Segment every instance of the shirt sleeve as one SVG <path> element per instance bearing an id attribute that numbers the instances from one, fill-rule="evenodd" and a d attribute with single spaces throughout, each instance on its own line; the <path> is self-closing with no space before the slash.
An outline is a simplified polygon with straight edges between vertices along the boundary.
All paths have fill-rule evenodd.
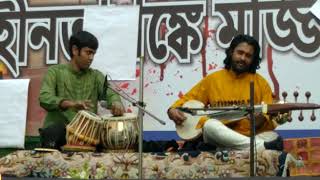
<path id="1" fill-rule="evenodd" d="M 262 101 L 266 104 L 272 104 L 273 102 L 272 92 L 271 88 L 267 82 L 265 82 L 263 87 L 262 90 L 263 90 L 262 93 Z"/>
<path id="2" fill-rule="evenodd" d="M 109 88 L 108 88 L 106 93 L 107 93 L 106 99 L 107 103 L 107 107 L 110 108 L 111 108 L 113 102 L 121 102 L 121 99 L 119 95 Z"/>
<path id="3" fill-rule="evenodd" d="M 42 107 L 48 111 L 51 111 L 60 110 L 60 106 L 59 108 L 60 102 L 65 98 L 59 97 L 56 94 L 56 89 L 55 89 L 57 81 L 57 73 L 53 68 L 49 68 L 47 73 L 45 76 L 41 86 L 39 98 L 41 108 Z"/>
<path id="4" fill-rule="evenodd" d="M 205 86 L 207 86 L 207 82 L 206 78 L 197 83 L 189 92 L 188 92 L 173 104 L 170 108 L 173 108 L 180 107 L 185 103 L 190 100 L 196 100 L 200 101 L 204 104 L 207 105 L 208 103 L 208 99 L 207 92 L 206 92 L 208 88 Z"/>

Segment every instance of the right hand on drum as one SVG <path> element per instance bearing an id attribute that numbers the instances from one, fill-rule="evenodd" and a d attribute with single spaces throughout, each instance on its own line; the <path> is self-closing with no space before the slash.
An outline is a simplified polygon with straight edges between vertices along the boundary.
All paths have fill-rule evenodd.
<path id="1" fill-rule="evenodd" d="M 78 110 L 87 110 L 93 107 L 93 105 L 91 101 L 91 100 L 75 101 L 69 100 L 65 100 L 61 102 L 60 106 L 62 109 L 66 109 L 71 108 Z"/>
<path id="2" fill-rule="evenodd" d="M 115 116 L 122 116 L 124 114 L 125 110 L 122 103 L 120 102 L 116 102 L 118 101 L 114 102 L 113 102 L 111 106 L 111 113 Z"/>
<path id="3" fill-rule="evenodd" d="M 174 124 L 181 125 L 186 119 L 186 118 L 183 112 L 175 108 L 170 108 L 167 112 L 168 115 L 170 119 L 174 121 L 176 123 Z"/>

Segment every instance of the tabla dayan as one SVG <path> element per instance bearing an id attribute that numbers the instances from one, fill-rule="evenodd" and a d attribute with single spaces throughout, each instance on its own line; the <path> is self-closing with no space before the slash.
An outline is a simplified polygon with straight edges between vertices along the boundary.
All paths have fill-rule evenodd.
<path id="1" fill-rule="evenodd" d="M 64 146 L 64 150 L 71 150 L 92 151 L 96 150 L 96 145 L 99 144 L 100 140 L 100 134 L 102 126 L 102 118 L 97 115 L 89 111 L 81 110 L 76 115 L 71 122 L 67 125 L 66 130 L 66 137 L 67 145 Z"/>
<path id="2" fill-rule="evenodd" d="M 101 143 L 103 147 L 104 147 L 106 151 L 114 151 L 118 152 L 123 151 L 134 151 L 135 144 L 136 146 L 138 142 L 139 125 L 138 127 L 138 123 L 136 114 L 131 113 L 124 113 L 123 116 L 118 116 L 106 115 L 102 117 L 103 121 L 103 127 L 101 133 Z"/>

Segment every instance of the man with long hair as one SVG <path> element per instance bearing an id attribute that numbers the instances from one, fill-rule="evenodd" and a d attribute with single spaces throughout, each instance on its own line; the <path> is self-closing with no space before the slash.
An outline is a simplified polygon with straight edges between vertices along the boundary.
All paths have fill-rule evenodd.
<path id="1" fill-rule="evenodd" d="M 271 104 L 273 101 L 271 89 L 266 80 L 256 72 L 262 59 L 259 57 L 260 49 L 258 42 L 253 37 L 246 35 L 237 35 L 232 41 L 229 48 L 226 49 L 226 57 L 224 60 L 225 68 L 205 77 L 181 98 L 174 103 L 167 111 L 169 117 L 177 126 L 182 125 L 186 118 L 185 114 L 178 108 L 190 100 L 196 100 L 202 102 L 207 107 L 219 107 L 237 105 L 248 105 L 250 101 L 250 82 L 254 81 L 254 104 Z M 201 126 L 203 133 L 203 142 L 211 144 L 220 147 L 240 149 L 248 148 L 250 144 L 250 122 L 249 117 L 244 116 L 230 122 L 228 119 L 221 121 L 214 119 L 210 119 L 203 121 Z M 255 116 L 256 124 L 255 122 L 256 133 L 274 130 L 276 126 L 269 116 L 256 112 Z M 261 139 L 256 139 L 257 147 L 261 148 L 282 150 L 283 146 L 280 135 L 276 140 L 270 142 L 266 142 Z"/>

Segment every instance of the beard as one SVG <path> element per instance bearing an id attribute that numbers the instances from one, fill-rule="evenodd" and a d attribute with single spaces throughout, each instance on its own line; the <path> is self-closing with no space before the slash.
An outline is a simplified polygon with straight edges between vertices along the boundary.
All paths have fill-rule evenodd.
<path id="1" fill-rule="evenodd" d="M 244 72 L 249 72 L 250 67 L 251 66 L 245 63 L 243 63 L 232 61 L 231 65 L 231 69 L 237 74 L 246 73 Z"/>

